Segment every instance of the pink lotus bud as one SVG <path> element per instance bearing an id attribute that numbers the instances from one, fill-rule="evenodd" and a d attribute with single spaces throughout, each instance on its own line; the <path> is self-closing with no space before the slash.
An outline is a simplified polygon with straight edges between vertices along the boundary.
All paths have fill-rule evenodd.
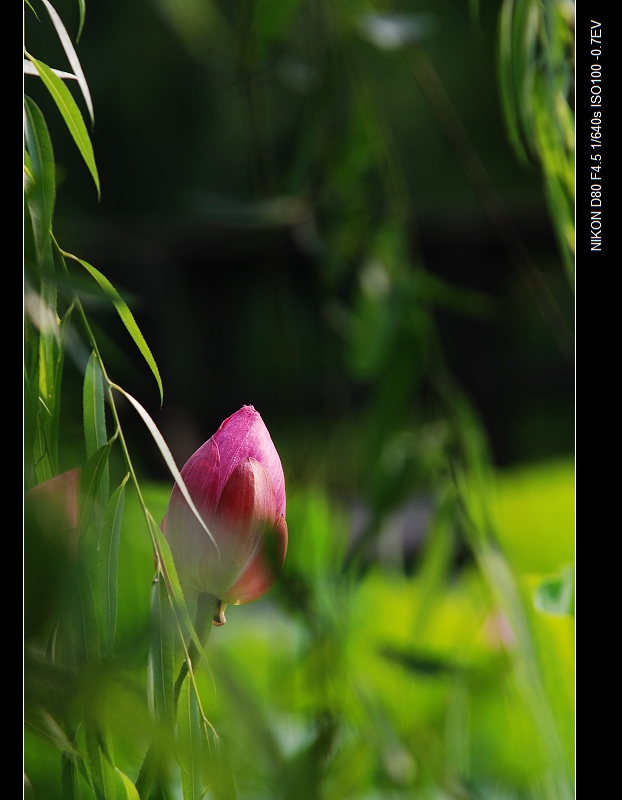
<path id="1" fill-rule="evenodd" d="M 177 484 L 173 488 L 162 527 L 171 549 L 181 586 L 187 599 L 195 598 L 200 593 L 211 593 L 224 603 L 243 604 L 257 600 L 271 588 L 284 561 L 288 534 L 285 519 L 285 481 L 280 459 L 263 420 L 253 406 L 245 406 L 225 420 L 215 434 L 191 456 L 182 469 L 181 474 L 192 499 L 218 546 L 219 552 L 189 506 Z"/>

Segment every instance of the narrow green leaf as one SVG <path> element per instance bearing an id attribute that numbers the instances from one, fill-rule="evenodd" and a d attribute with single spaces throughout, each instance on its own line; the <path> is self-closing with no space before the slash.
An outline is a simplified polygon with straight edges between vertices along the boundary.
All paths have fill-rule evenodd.
<path id="1" fill-rule="evenodd" d="M 76 39 L 79 42 L 84 27 L 86 10 L 85 5 L 85 0 L 78 0 L 79 10 L 79 27 Z"/>
<path id="2" fill-rule="evenodd" d="M 99 663 L 101 655 L 99 622 L 95 595 L 90 576 L 84 564 L 78 563 L 76 575 L 77 600 L 74 606 L 75 621 L 73 628 L 75 635 L 75 655 L 77 663 L 89 666 Z"/>
<path id="3" fill-rule="evenodd" d="M 81 540 L 85 535 L 93 520 L 103 519 L 103 502 L 107 505 L 108 500 L 106 488 L 111 441 L 95 452 L 87 461 L 82 470 L 80 486 L 80 516 L 79 527 Z M 102 488 L 106 490 L 104 495 Z"/>
<path id="4" fill-rule="evenodd" d="M 117 574 L 120 534 L 125 495 L 125 486 L 129 478 L 129 472 L 113 494 L 108 505 L 105 516 L 99 544 L 98 574 L 99 590 L 102 612 L 102 620 L 105 652 L 111 657 L 113 653 L 116 628 L 117 606 Z"/>
<path id="5" fill-rule="evenodd" d="M 38 260 L 41 264 L 46 245 L 49 241 L 56 195 L 55 163 L 52 143 L 44 117 L 39 108 L 29 97 L 24 97 L 26 147 L 29 158 L 29 173 L 33 180 L 26 180 L 26 199 L 31 218 Z"/>
<path id="6" fill-rule="evenodd" d="M 94 716 L 89 715 L 85 720 L 85 736 L 90 765 L 90 772 L 97 800 L 116 800 L 116 775 L 114 766 L 106 755 L 107 748 L 102 741 L 103 733 L 100 721 Z"/>
<path id="7" fill-rule="evenodd" d="M 157 381 L 160 393 L 160 401 L 163 402 L 163 388 L 159 370 L 151 352 L 129 308 L 118 292 L 109 280 L 98 270 L 87 262 L 69 253 L 65 253 L 65 256 L 73 259 L 80 263 L 92 276 L 112 301 L 121 319 L 152 371 Z"/>
<path id="8" fill-rule="evenodd" d="M 69 800 L 82 800 L 82 793 L 78 769 L 74 758 L 64 754 L 61 758 L 61 780 L 63 791 L 63 796 Z"/>
<path id="9" fill-rule="evenodd" d="M 100 364 L 95 351 L 90 357 L 86 367 L 83 386 L 83 416 L 85 440 L 87 458 L 91 457 L 97 450 L 105 444 L 107 440 L 106 429 L 103 376 Z"/>
<path id="10" fill-rule="evenodd" d="M 194 687 L 191 681 L 186 681 L 181 689 L 178 706 L 178 755 L 181 771 L 182 788 L 184 800 L 199 800 L 202 796 L 205 788 L 203 776 L 203 766 L 207 752 L 207 743 L 204 739 L 204 730 L 202 725 L 201 714 L 196 698 Z"/>
<path id="11" fill-rule="evenodd" d="M 36 475 L 39 482 L 58 474 L 58 439 L 57 435 L 60 400 L 60 386 L 57 380 L 62 371 L 62 362 L 64 350 L 61 344 L 61 337 L 58 318 L 56 314 L 56 288 L 52 281 L 42 281 L 39 295 L 33 293 L 30 297 L 29 309 L 39 333 L 38 350 L 38 397 L 37 424 L 34 455 L 36 467 Z"/>
<path id="12" fill-rule="evenodd" d="M 124 773 L 117 767 L 115 769 L 116 773 L 121 779 L 126 792 L 126 796 L 127 800 L 140 800 L 139 794 L 134 784 L 125 773 Z"/>
<path id="13" fill-rule="evenodd" d="M 217 732 L 203 719 L 204 733 L 208 743 L 208 776 L 215 800 L 236 800 L 237 794 L 232 769 L 223 743 Z"/>
<path id="14" fill-rule="evenodd" d="M 175 633 L 174 618 L 164 579 L 160 579 L 154 583 L 151 596 L 151 626 L 152 634 L 150 656 L 150 667 L 152 675 L 154 715 L 156 720 L 172 727 L 174 714 L 175 650 Z"/>
<path id="15" fill-rule="evenodd" d="M 26 56 L 35 66 L 41 78 L 56 104 L 91 174 L 97 189 L 98 197 L 101 197 L 99 177 L 96 165 L 91 141 L 80 111 L 71 94 L 61 79 L 56 76 L 51 68 L 36 59 L 26 52 Z"/>
<path id="16" fill-rule="evenodd" d="M 80 87 L 90 114 L 91 122 L 94 123 L 94 113 L 93 106 L 87 82 L 79 60 L 70 38 L 60 17 L 54 8 L 48 0 L 42 0 L 47 9 L 77 80 Z M 81 19 L 82 26 L 84 13 L 82 8 Z"/>

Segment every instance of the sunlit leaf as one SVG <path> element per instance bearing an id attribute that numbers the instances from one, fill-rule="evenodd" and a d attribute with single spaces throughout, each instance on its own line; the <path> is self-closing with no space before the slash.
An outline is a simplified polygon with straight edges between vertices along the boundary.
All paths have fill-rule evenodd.
<path id="1" fill-rule="evenodd" d="M 35 66 L 28 60 L 24 58 L 23 63 L 23 70 L 24 74 L 31 75 L 39 77 L 39 74 Z M 62 79 L 76 80 L 76 76 L 72 73 L 70 73 L 60 70 L 52 68 L 52 72 L 57 76 Z"/>
<path id="2" fill-rule="evenodd" d="M 39 482 L 58 474 L 58 432 L 60 412 L 61 382 L 64 360 L 64 351 L 63 341 L 69 322 L 69 314 L 60 326 L 56 311 L 56 288 L 53 281 L 42 280 L 40 294 L 28 292 L 25 298 L 27 312 L 38 330 L 38 362 L 37 412 L 36 433 L 34 447 L 35 472 Z M 48 247 L 50 259 L 53 251 Z"/>
<path id="3" fill-rule="evenodd" d="M 93 106 L 87 82 L 85 77 L 79 60 L 70 38 L 60 17 L 54 8 L 48 0 L 42 0 L 50 16 L 74 73 L 84 97 L 93 124 L 94 120 L 94 113 Z M 84 12 L 82 7 L 80 27 L 83 23 Z"/>
<path id="4" fill-rule="evenodd" d="M 54 100 L 89 170 L 96 186 L 99 198 L 100 194 L 100 184 L 91 141 L 80 111 L 71 94 L 61 79 L 57 77 L 49 67 L 27 53 L 27 58 L 34 64 L 40 76 Z"/>
<path id="5" fill-rule="evenodd" d="M 64 255 L 80 263 L 92 276 L 112 301 L 120 317 L 146 361 L 155 377 L 160 391 L 160 400 L 163 401 L 163 388 L 159 370 L 151 352 L 129 308 L 110 281 L 98 270 L 87 262 L 69 253 Z"/>
<path id="6" fill-rule="evenodd" d="M 126 774 L 124 773 L 117 767 L 115 769 L 117 774 L 121 779 L 126 792 L 126 796 L 127 800 L 140 800 L 138 792 L 134 784 Z"/>

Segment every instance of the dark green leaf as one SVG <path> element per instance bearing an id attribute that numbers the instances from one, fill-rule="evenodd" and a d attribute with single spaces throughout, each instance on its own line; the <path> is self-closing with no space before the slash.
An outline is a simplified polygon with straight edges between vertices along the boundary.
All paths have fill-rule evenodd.
<path id="1" fill-rule="evenodd" d="M 208 774 L 212 790 L 216 800 L 236 800 L 237 794 L 232 770 L 223 742 L 219 736 L 209 723 L 203 720 L 203 724 L 208 744 Z"/>
<path id="2" fill-rule="evenodd" d="M 125 486 L 129 477 L 129 473 L 113 494 L 108 505 L 105 516 L 99 544 L 98 574 L 99 582 L 99 594 L 101 605 L 103 630 L 105 649 L 110 657 L 113 653 L 115 637 L 117 609 L 117 574 L 120 534 L 125 495 Z"/>
<path id="3" fill-rule="evenodd" d="M 82 470 L 80 490 L 81 495 L 79 528 L 81 538 L 85 535 L 93 519 L 93 515 L 95 512 L 95 519 L 103 519 L 103 507 L 102 502 L 107 505 L 107 484 L 108 468 L 111 443 L 109 442 L 95 452 L 88 460 Z M 105 497 L 102 490 L 106 490 Z"/>
<path id="4" fill-rule="evenodd" d="M 203 740 L 204 734 L 201 717 L 201 713 L 196 698 L 194 687 L 190 680 L 186 680 L 180 692 L 178 707 L 178 755 L 181 771 L 181 775 L 184 800 L 198 800 L 202 797 L 205 787 L 203 775 L 203 766 L 207 752 L 207 742 Z"/>
<path id="5" fill-rule="evenodd" d="M 86 10 L 85 7 L 85 0 L 78 0 L 79 10 L 79 27 L 76 39 L 79 42 L 84 27 Z"/>
<path id="6" fill-rule="evenodd" d="M 82 800 L 82 792 L 80 783 L 79 772 L 74 758 L 64 754 L 61 758 L 61 778 L 63 790 L 63 796 L 69 800 Z"/>
<path id="7" fill-rule="evenodd" d="M 174 715 L 175 649 L 175 628 L 173 611 L 164 580 L 160 577 L 153 585 L 151 597 L 151 628 L 152 632 L 150 656 L 150 664 L 153 698 L 153 709 L 156 720 L 172 726 Z"/>
<path id="8" fill-rule="evenodd" d="M 50 232 L 54 211 L 56 187 L 54 154 L 47 126 L 42 113 L 36 104 L 29 98 L 25 96 L 26 142 L 29 157 L 28 172 L 31 178 L 26 181 L 26 197 L 32 223 L 38 260 L 41 265 L 46 247 L 49 243 Z"/>
<path id="9" fill-rule="evenodd" d="M 85 735 L 90 765 L 90 773 L 97 800 L 116 800 L 116 774 L 114 765 L 111 760 L 111 751 L 105 724 L 92 712 L 87 715 L 85 722 Z"/>
<path id="10" fill-rule="evenodd" d="M 105 412 L 103 377 L 99 361 L 94 351 L 90 357 L 86 367 L 83 388 L 83 415 L 85 440 L 87 459 L 107 442 Z"/>
<path id="11" fill-rule="evenodd" d="M 77 663 L 87 666 L 98 664 L 101 656 L 99 619 L 95 594 L 90 576 L 85 566 L 79 562 L 76 570 L 77 586 L 77 595 L 74 610 L 75 652 Z"/>

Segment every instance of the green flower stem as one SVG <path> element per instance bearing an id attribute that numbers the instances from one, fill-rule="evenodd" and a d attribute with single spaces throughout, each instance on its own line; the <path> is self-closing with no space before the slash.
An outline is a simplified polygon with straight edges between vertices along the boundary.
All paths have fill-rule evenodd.
<path id="1" fill-rule="evenodd" d="M 198 598 L 195 620 L 195 630 L 201 644 L 204 648 L 211 632 L 213 622 L 219 609 L 220 601 L 215 596 L 208 593 L 201 593 Z M 153 740 L 146 754 L 135 784 L 141 800 L 148 800 L 156 773 L 159 759 L 157 743 Z M 197 647 L 193 639 L 191 639 L 188 649 L 186 658 L 182 664 L 174 688 L 174 719 L 176 719 L 179 696 L 184 682 L 191 668 L 195 671 L 200 662 L 201 652 Z"/>

